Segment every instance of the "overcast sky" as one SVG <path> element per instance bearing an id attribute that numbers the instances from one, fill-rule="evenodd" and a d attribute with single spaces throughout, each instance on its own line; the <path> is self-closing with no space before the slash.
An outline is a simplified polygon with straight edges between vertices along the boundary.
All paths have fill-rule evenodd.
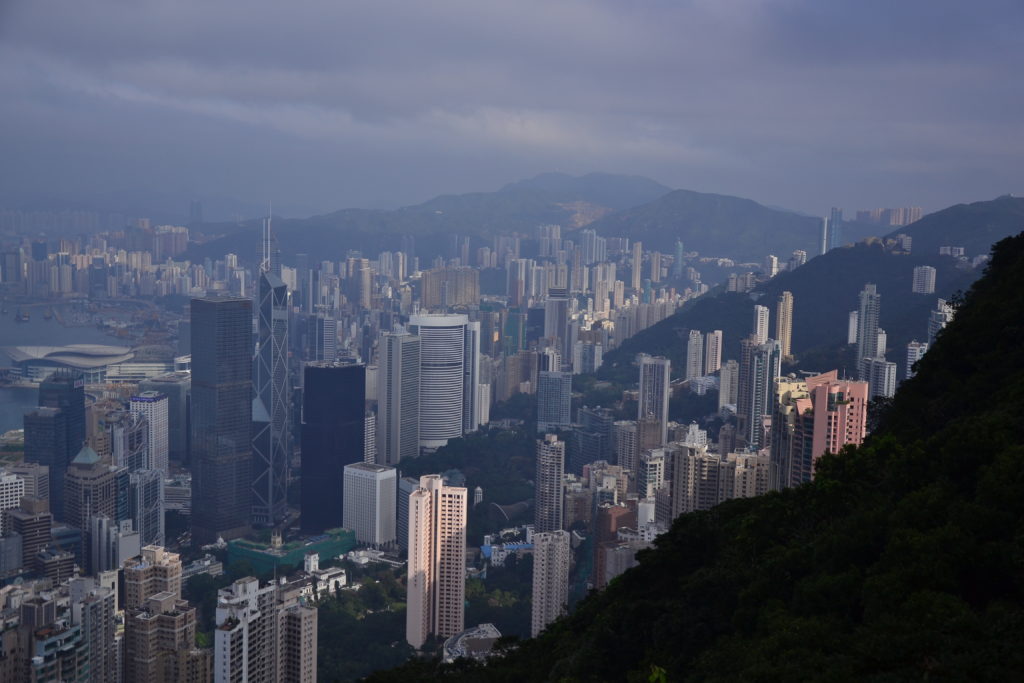
<path id="1" fill-rule="evenodd" d="M 234 0 L 0 0 L 0 206 L 41 199 L 120 201 L 128 193 L 186 204 L 189 198 L 223 196 L 261 205 L 268 199 L 292 214 L 415 203 L 437 194 L 493 190 L 508 182 L 546 171 L 640 173 L 673 187 L 733 194 L 820 215 L 834 204 L 852 210 L 872 206 L 923 205 L 927 210 L 1024 190 L 1024 1 L 854 0 L 538 1 Z"/>

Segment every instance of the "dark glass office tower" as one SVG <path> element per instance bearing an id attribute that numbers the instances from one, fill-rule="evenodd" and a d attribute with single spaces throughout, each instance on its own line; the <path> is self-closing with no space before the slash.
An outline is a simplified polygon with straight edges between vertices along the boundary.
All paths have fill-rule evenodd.
<path id="1" fill-rule="evenodd" d="M 362 461 L 364 456 L 365 366 L 357 364 L 315 363 L 306 366 L 304 374 L 303 421 L 302 427 L 301 524 L 304 531 L 317 532 L 341 526 L 343 515 L 343 470 L 345 465 Z"/>
<path id="2" fill-rule="evenodd" d="M 63 481 L 69 464 L 64 459 L 66 439 L 65 435 L 66 425 L 65 417 L 60 410 L 53 408 L 39 408 L 26 414 L 23 419 L 25 452 L 25 461 L 48 466 L 50 471 L 49 480 L 49 487 L 45 495 L 50 502 L 50 508 L 56 517 L 63 518 Z"/>
<path id="3" fill-rule="evenodd" d="M 218 536 L 228 540 L 248 533 L 251 507 L 251 453 L 253 392 L 252 387 L 252 303 L 248 298 L 204 298 L 191 301 L 192 393 L 191 406 L 192 530 L 194 544 L 214 543 Z"/>
<path id="4" fill-rule="evenodd" d="M 55 517 L 62 520 L 64 508 L 63 483 L 69 464 L 82 448 L 86 437 L 84 387 L 84 382 L 81 372 L 69 369 L 59 369 L 40 384 L 38 404 L 41 408 L 28 414 L 24 417 L 26 461 L 50 466 L 50 498 L 51 510 Z"/>

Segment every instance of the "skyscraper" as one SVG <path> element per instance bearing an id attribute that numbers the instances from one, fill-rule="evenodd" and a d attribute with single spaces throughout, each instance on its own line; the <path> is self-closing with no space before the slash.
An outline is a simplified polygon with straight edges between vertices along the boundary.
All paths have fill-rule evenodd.
<path id="1" fill-rule="evenodd" d="M 175 372 L 142 381 L 139 384 L 140 393 L 151 391 L 162 393 L 168 397 L 167 416 L 169 460 L 182 464 L 187 463 L 189 452 L 189 406 L 191 391 L 191 372 Z"/>
<path id="2" fill-rule="evenodd" d="M 127 476 L 122 477 L 123 469 L 103 463 L 93 449 L 85 445 L 70 465 L 64 479 L 64 520 L 71 526 L 82 531 L 82 544 L 77 555 L 82 563 L 92 571 L 91 550 L 91 517 L 104 517 L 116 522 L 126 516 L 127 509 L 119 509 L 120 488 L 127 485 Z"/>
<path id="3" fill-rule="evenodd" d="M 168 396 L 154 391 L 146 391 L 132 397 L 130 403 L 131 413 L 141 414 L 146 417 L 147 427 L 148 461 L 143 469 L 155 469 L 160 471 L 164 477 L 169 476 L 169 465 Z"/>
<path id="4" fill-rule="evenodd" d="M 12 474 L 8 474 L 0 470 L 0 535 L 6 535 L 9 531 L 9 524 L 6 519 L 5 511 L 17 508 L 20 504 L 20 500 L 25 494 L 25 482 L 22 478 Z"/>
<path id="5" fill-rule="evenodd" d="M 218 591 L 214 640 L 214 669 L 216 682 L 275 683 L 279 681 L 294 681 L 298 683 L 315 683 L 317 675 L 316 659 L 317 641 L 317 608 L 300 605 L 295 596 L 283 591 L 276 582 L 260 588 L 258 578 L 245 577 Z"/>
<path id="6" fill-rule="evenodd" d="M 194 542 L 200 544 L 214 543 L 219 536 L 227 540 L 244 535 L 248 531 L 251 510 L 252 366 L 252 304 L 248 298 L 204 298 L 191 301 L 192 369 L 192 399 L 191 406 L 192 528 Z"/>
<path id="7" fill-rule="evenodd" d="M 535 533 L 533 537 L 534 548 L 531 629 L 531 638 L 539 635 L 548 624 L 566 613 L 568 602 L 568 581 L 571 555 L 569 533 L 563 529 L 545 532 Z"/>
<path id="8" fill-rule="evenodd" d="M 571 413 L 572 373 L 556 371 L 539 371 L 537 382 L 537 432 L 562 429 L 568 429 L 572 424 Z"/>
<path id="9" fill-rule="evenodd" d="M 180 597 L 168 592 L 159 592 L 149 595 L 136 609 L 126 610 L 124 641 L 124 681 L 150 681 L 154 683 L 168 683 L 180 681 L 210 681 L 213 673 L 210 651 L 195 648 L 196 627 L 196 609 Z"/>
<path id="10" fill-rule="evenodd" d="M 536 445 L 535 508 L 534 532 L 556 531 L 563 528 L 563 483 L 565 468 L 565 442 L 561 441 L 553 434 L 545 434 L 543 440 L 537 440 Z"/>
<path id="11" fill-rule="evenodd" d="M 435 448 L 445 445 L 448 440 L 475 430 L 478 425 L 477 402 L 479 374 L 479 323 L 469 321 L 466 315 L 423 314 L 411 316 L 409 330 L 420 338 L 420 447 Z"/>
<path id="12" fill-rule="evenodd" d="M 635 241 L 632 246 L 631 285 L 634 293 L 639 293 L 641 285 L 642 264 L 643 256 L 643 249 L 641 241 Z"/>
<path id="13" fill-rule="evenodd" d="M 301 478 L 301 526 L 305 531 L 318 532 L 342 526 L 344 510 L 344 466 L 364 460 L 365 397 L 365 366 L 360 364 L 323 363 L 307 364 L 304 373 Z"/>
<path id="14" fill-rule="evenodd" d="M 827 249 L 830 250 L 842 246 L 843 242 L 843 229 L 844 225 L 843 210 L 837 207 L 831 207 L 828 223 L 829 228 Z"/>
<path id="15" fill-rule="evenodd" d="M 923 294 L 931 294 L 935 292 L 936 272 L 936 268 L 925 265 L 915 267 L 913 270 L 912 293 Z"/>
<path id="16" fill-rule="evenodd" d="M 685 377 L 686 380 L 695 379 L 704 375 L 704 335 L 698 330 L 690 330 L 688 338 Z"/>
<path id="17" fill-rule="evenodd" d="M 739 399 L 741 406 L 738 414 L 740 430 L 740 435 L 751 450 L 757 450 L 768 445 L 765 441 L 765 419 L 771 416 L 775 380 L 779 376 L 781 356 L 779 344 L 772 339 L 767 342 L 743 350 L 748 354 L 746 370 L 741 366 L 741 376 L 739 384 Z"/>
<path id="18" fill-rule="evenodd" d="M 880 296 L 877 292 L 875 284 L 865 284 L 864 290 L 860 291 L 857 330 L 857 356 L 858 368 L 860 368 L 862 359 L 875 357 L 879 355 L 878 344 L 878 333 L 880 310 Z M 866 376 L 860 376 L 859 379 L 866 380 Z"/>
<path id="19" fill-rule="evenodd" d="M 662 357 L 653 357 L 642 353 L 638 356 L 639 374 L 638 420 L 652 420 L 657 421 L 661 439 L 657 445 L 663 445 L 667 439 L 668 407 L 669 407 L 671 366 L 670 360 Z"/>
<path id="20" fill-rule="evenodd" d="M 914 364 L 924 356 L 928 349 L 928 344 L 912 340 L 907 346 L 905 373 L 905 379 L 911 378 L 914 374 Z"/>
<path id="21" fill-rule="evenodd" d="M 755 305 L 753 309 L 753 319 L 752 332 L 755 338 L 757 344 L 763 344 L 769 339 L 769 309 L 765 306 Z"/>
<path id="22" fill-rule="evenodd" d="M 377 436 L 378 462 L 389 465 L 397 465 L 402 459 L 417 457 L 419 449 L 420 338 L 406 333 L 383 333 L 380 338 L 379 350 Z"/>
<path id="23" fill-rule="evenodd" d="M 83 446 L 86 436 L 84 388 L 84 379 L 79 371 L 62 369 L 54 372 L 40 384 L 38 403 L 40 409 L 27 414 L 24 421 L 25 435 L 25 461 L 45 465 L 50 468 L 50 493 L 51 511 L 60 520 L 64 512 L 63 495 L 63 479 L 70 463 Z"/>
<path id="24" fill-rule="evenodd" d="M 420 486 L 409 496 L 408 581 L 406 640 L 415 648 L 420 648 L 431 634 L 445 638 L 461 632 L 464 626 L 466 508 L 468 491 L 462 487 L 449 487 L 444 485 L 440 475 L 426 475 L 420 478 Z"/>
<path id="25" fill-rule="evenodd" d="M 165 510 L 163 488 L 163 474 L 158 470 L 144 470 L 129 473 L 129 514 L 133 522 L 134 528 L 140 535 L 140 542 L 143 546 L 150 545 L 165 545 L 165 522 L 164 518 Z"/>
<path id="26" fill-rule="evenodd" d="M 869 385 L 869 398 L 883 397 L 890 398 L 895 395 L 897 370 L 895 362 L 886 361 L 884 357 L 862 358 L 859 367 L 860 374 Z"/>
<path id="27" fill-rule="evenodd" d="M 721 502 L 733 498 L 735 477 L 735 462 L 729 462 L 726 456 L 716 453 L 711 453 L 701 446 L 685 446 L 671 450 L 672 461 L 671 510 L 670 515 L 672 519 L 681 514 L 699 510 L 707 510 Z"/>
<path id="28" fill-rule="evenodd" d="M 291 389 L 288 373 L 289 321 L 289 299 L 287 285 L 280 279 L 280 264 L 271 260 L 270 218 L 264 222 L 263 253 L 257 286 L 257 328 L 258 338 L 254 362 L 253 379 L 254 397 L 253 401 L 252 522 L 259 526 L 272 526 L 285 518 L 291 442 L 290 427 L 290 411 Z"/>
<path id="29" fill-rule="evenodd" d="M 67 447 L 66 432 L 67 426 L 66 415 L 56 408 L 41 407 L 25 414 L 23 420 L 25 451 L 25 462 L 47 467 L 50 473 L 47 490 L 40 493 L 40 497 L 49 499 L 53 511 L 58 517 L 63 517 L 63 481 L 70 459 L 65 460 L 65 451 Z"/>
<path id="30" fill-rule="evenodd" d="M 722 330 L 715 330 L 706 334 L 704 348 L 705 353 L 704 368 L 704 374 L 710 375 L 718 371 L 721 367 L 721 356 L 723 340 L 723 334 Z"/>
<path id="31" fill-rule="evenodd" d="M 784 290 L 778 299 L 776 309 L 776 328 L 775 337 L 780 345 L 781 353 L 784 358 L 792 355 L 791 341 L 792 337 L 793 315 L 793 296 L 791 292 Z"/>
<path id="32" fill-rule="evenodd" d="M 562 358 L 571 358 L 570 349 L 568 343 L 569 299 L 567 288 L 549 288 L 547 298 L 544 305 L 544 336 L 558 352 Z M 562 368 L 556 367 L 550 369 L 559 370 Z"/>
<path id="33" fill-rule="evenodd" d="M 357 543 L 370 545 L 376 547 L 394 543 L 396 527 L 395 523 L 397 484 L 397 471 L 392 467 L 371 463 L 353 463 L 344 466 L 344 527 L 354 531 Z"/>
<path id="34" fill-rule="evenodd" d="M 776 387 L 776 398 L 772 423 L 770 465 L 770 486 L 774 489 L 796 486 L 811 480 L 817 460 L 826 453 L 837 453 L 846 445 L 862 443 L 866 433 L 866 410 L 868 399 L 868 383 L 838 379 L 836 370 L 799 381 L 795 379 L 778 379 Z"/>
<path id="35" fill-rule="evenodd" d="M 181 598 L 182 576 L 182 565 L 179 554 L 170 552 L 159 546 L 146 546 L 141 549 L 141 557 L 130 561 L 124 566 L 125 601 L 124 608 L 128 610 L 141 608 L 148 597 L 158 593 L 168 593 L 177 598 Z"/>
<path id="36" fill-rule="evenodd" d="M 931 311 L 929 315 L 927 331 L 928 336 L 927 343 L 930 346 L 934 345 L 937 336 L 953 318 L 955 313 L 954 307 L 942 299 L 938 299 L 936 308 Z"/>
<path id="37" fill-rule="evenodd" d="M 730 360 L 723 364 L 720 369 L 719 386 L 719 397 L 718 408 L 720 411 L 727 405 L 731 405 L 735 410 L 737 401 L 739 372 L 739 364 L 734 360 Z"/>
<path id="38" fill-rule="evenodd" d="M 675 258 L 673 264 L 672 276 L 676 279 L 681 279 L 683 275 L 684 263 L 683 264 L 684 254 L 684 243 L 678 238 L 675 243 Z"/>

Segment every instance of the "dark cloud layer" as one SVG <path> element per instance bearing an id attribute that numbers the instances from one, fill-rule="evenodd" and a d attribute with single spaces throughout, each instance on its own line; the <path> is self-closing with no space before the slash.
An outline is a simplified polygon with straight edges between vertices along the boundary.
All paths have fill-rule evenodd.
<path id="1" fill-rule="evenodd" d="M 1024 5 L 1015 2 L 751 0 L 623 3 L 574 0 L 497 3 L 466 0 L 408 1 L 144 0 L 136 1 L 17 0 L 0 5 L 0 124 L 5 151 L 0 169 L 0 201 L 9 205 L 38 197 L 82 198 L 140 189 L 176 196 L 229 195 L 254 203 L 269 197 L 296 212 L 419 201 L 438 193 L 492 189 L 517 178 L 549 170 L 577 173 L 599 170 L 647 175 L 672 186 L 737 194 L 818 214 L 830 206 L 923 205 L 930 209 L 1021 189 L 1024 95 L 1019 78 Z"/>

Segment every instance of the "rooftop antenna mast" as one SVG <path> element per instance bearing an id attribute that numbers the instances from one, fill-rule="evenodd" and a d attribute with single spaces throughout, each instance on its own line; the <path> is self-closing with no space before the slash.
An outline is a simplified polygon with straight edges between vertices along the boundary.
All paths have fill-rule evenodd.
<path id="1" fill-rule="evenodd" d="M 272 212 L 272 200 L 269 205 L 268 217 L 263 221 L 262 240 L 262 250 L 260 268 L 261 272 L 270 272 L 271 268 L 271 234 Z"/>

